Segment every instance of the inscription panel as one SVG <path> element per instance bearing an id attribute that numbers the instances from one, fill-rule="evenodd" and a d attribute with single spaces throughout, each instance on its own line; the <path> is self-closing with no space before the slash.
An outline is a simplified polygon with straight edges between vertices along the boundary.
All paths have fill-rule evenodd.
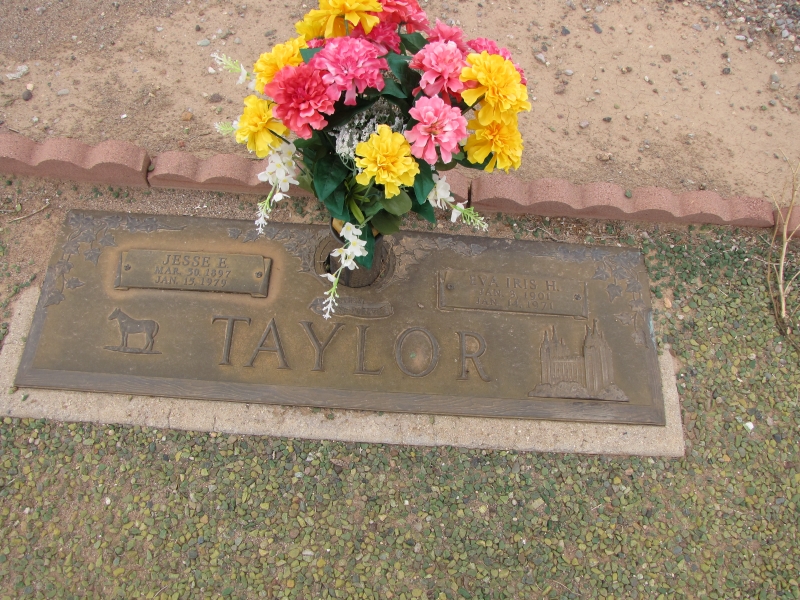
<path id="1" fill-rule="evenodd" d="M 245 293 L 257 297 L 267 297 L 271 259 L 255 255 L 168 251 L 136 249 L 120 253 L 118 273 L 115 287 L 119 289 L 138 288 Z"/>
<path id="2" fill-rule="evenodd" d="M 635 250 L 409 232 L 392 235 L 387 271 L 372 287 L 355 289 L 340 287 L 337 311 L 330 320 L 322 318 L 321 304 L 330 283 L 321 275 L 319 255 L 329 237 L 328 228 L 272 223 L 260 234 L 247 222 L 167 216 L 152 217 L 91 212 L 70 213 L 49 265 L 16 382 L 20 386 L 398 412 L 632 423 L 664 425 L 664 414 L 656 349 L 652 334 L 648 282 L 641 255 Z"/>
<path id="3" fill-rule="evenodd" d="M 481 310 L 581 317 L 588 318 L 588 286 L 585 282 L 573 280 L 562 277 L 518 273 L 510 274 L 497 274 L 482 272 L 446 270 L 440 273 L 440 285 L 439 304 L 440 308 L 451 308 L 467 310 Z"/>

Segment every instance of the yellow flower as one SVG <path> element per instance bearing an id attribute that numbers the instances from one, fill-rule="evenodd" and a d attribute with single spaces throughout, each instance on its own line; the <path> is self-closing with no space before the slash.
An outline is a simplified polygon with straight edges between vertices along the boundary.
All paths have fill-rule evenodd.
<path id="1" fill-rule="evenodd" d="M 360 23 L 367 34 L 379 23 L 379 18 L 368 13 L 382 12 L 384 7 L 376 0 L 320 0 L 320 9 L 311 10 L 302 21 L 296 24 L 296 28 L 299 34 L 304 36 L 306 40 L 324 36 L 326 38 L 347 36 L 348 29 L 345 25 L 345 21 L 350 23 L 349 29 L 355 28 Z"/>
<path id="2" fill-rule="evenodd" d="M 372 134 L 367 141 L 359 143 L 356 148 L 356 165 L 364 170 L 356 176 L 356 181 L 362 185 L 368 185 L 374 177 L 376 183 L 384 185 L 386 198 L 397 196 L 400 192 L 399 185 L 412 186 L 415 177 L 419 172 L 419 167 L 416 161 L 412 158 L 410 145 L 402 134 L 392 131 L 388 125 L 380 125 L 376 133 Z"/>
<path id="3" fill-rule="evenodd" d="M 277 148 L 283 141 L 280 136 L 287 136 L 290 130 L 280 121 L 273 117 L 273 108 L 276 103 L 261 99 L 254 95 L 249 95 L 244 100 L 245 108 L 239 120 L 235 134 L 237 143 L 247 143 L 248 150 L 255 152 L 258 157 L 262 158 L 270 154 L 273 148 Z"/>
<path id="4" fill-rule="evenodd" d="M 259 92 L 263 92 L 265 86 L 273 80 L 278 71 L 287 66 L 296 66 L 303 63 L 303 59 L 300 53 L 300 49 L 308 48 L 306 41 L 303 37 L 298 37 L 290 40 L 285 43 L 274 46 L 271 52 L 262 54 L 255 64 L 253 68 L 256 79 L 256 88 Z"/>
<path id="5" fill-rule="evenodd" d="M 483 106 L 477 116 L 481 125 L 485 126 L 494 121 L 500 121 L 510 124 L 515 120 L 516 113 L 532 109 L 527 99 L 527 88 L 521 84 L 520 74 L 511 62 L 499 55 L 491 55 L 485 51 L 480 54 L 472 53 L 467 56 L 468 65 L 462 69 L 460 80 L 466 83 L 475 82 L 476 86 L 462 92 L 462 98 L 470 107 L 483 97 Z"/>
<path id="6" fill-rule="evenodd" d="M 469 122 L 468 127 L 476 131 L 469 137 L 465 145 L 468 160 L 472 163 L 482 164 L 491 152 L 493 156 L 485 170 L 492 173 L 495 167 L 507 171 L 512 167 L 518 169 L 521 163 L 521 158 L 523 147 L 523 140 L 516 123 L 510 124 L 500 121 L 493 121 L 485 127 L 476 119 Z"/>
<path id="7" fill-rule="evenodd" d="M 312 10 L 305 15 L 303 20 L 296 23 L 295 27 L 297 32 L 301 36 L 307 41 L 311 41 L 312 39 L 324 37 L 326 24 L 328 19 L 328 14 L 320 10 Z"/>

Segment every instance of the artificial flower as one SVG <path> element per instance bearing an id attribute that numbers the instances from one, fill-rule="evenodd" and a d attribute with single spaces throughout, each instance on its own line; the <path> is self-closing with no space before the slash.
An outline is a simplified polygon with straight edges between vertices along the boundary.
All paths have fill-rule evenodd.
<path id="1" fill-rule="evenodd" d="M 413 155 L 424 160 L 432 165 L 436 163 L 438 159 L 436 148 L 438 145 L 442 161 L 446 164 L 452 161 L 452 154 L 459 152 L 459 142 L 467 136 L 467 120 L 462 116 L 460 108 L 448 106 L 439 96 L 429 98 L 422 96 L 409 111 L 410 116 L 418 122 L 413 128 L 405 132 L 406 139 L 413 144 L 411 150 Z"/>
<path id="2" fill-rule="evenodd" d="M 451 41 L 455 43 L 461 53 L 466 55 L 470 50 L 463 38 L 464 32 L 458 27 L 448 25 L 437 19 L 434 27 L 430 29 L 428 37 L 428 42 L 441 41 Z"/>
<path id="3" fill-rule="evenodd" d="M 491 54 L 499 55 L 513 62 L 511 54 L 506 48 L 499 47 L 495 41 L 487 38 L 476 38 L 467 42 L 467 46 L 474 52 L 479 54 L 485 51 Z M 522 85 L 527 85 L 527 80 L 524 71 L 521 66 L 514 62 L 514 67 L 520 74 L 521 81 Z"/>
<path id="4" fill-rule="evenodd" d="M 269 155 L 266 169 L 257 175 L 260 181 L 267 182 L 284 193 L 288 192 L 290 184 L 298 185 L 296 178 L 297 170 L 292 157 L 296 147 L 291 143 L 284 142 Z"/>
<path id="5" fill-rule="evenodd" d="M 267 53 L 263 53 L 255 64 L 253 68 L 256 79 L 256 86 L 258 90 L 263 91 L 264 87 L 273 80 L 276 74 L 286 66 L 296 66 L 303 63 L 303 59 L 300 50 L 308 47 L 306 41 L 303 37 L 298 37 L 290 40 L 285 43 L 275 45 L 271 51 Z"/>
<path id="6" fill-rule="evenodd" d="M 419 166 L 411 155 L 411 148 L 403 135 L 392 131 L 388 125 L 379 125 L 376 133 L 372 134 L 368 140 L 359 144 L 356 149 L 356 166 L 362 170 L 356 177 L 356 181 L 362 185 L 367 185 L 374 179 L 377 184 L 384 185 L 386 198 L 393 197 L 400 193 L 399 185 L 412 186 L 415 177 L 419 172 Z"/>
<path id="7" fill-rule="evenodd" d="M 330 40 L 322 51 L 317 53 L 310 63 L 322 72 L 322 79 L 329 87 L 329 95 L 335 102 L 339 99 L 342 91 L 345 91 L 345 105 L 356 105 L 356 93 L 362 93 L 368 88 L 374 88 L 380 91 L 385 87 L 382 70 L 389 70 L 386 59 L 379 58 L 380 50 L 370 42 L 361 38 L 342 37 Z"/>
<path id="8" fill-rule="evenodd" d="M 304 139 L 310 139 L 313 129 L 319 130 L 327 126 L 327 121 L 321 114 L 334 114 L 334 103 L 328 93 L 328 87 L 322 79 L 322 72 L 306 62 L 295 67 L 287 67 L 279 71 L 271 83 L 266 86 L 265 93 L 274 98 L 276 105 L 274 110 L 275 116 L 281 119 L 295 134 Z"/>
<path id="9" fill-rule="evenodd" d="M 433 173 L 434 186 L 431 190 L 427 198 L 428 202 L 434 207 L 442 209 L 444 208 L 453 202 L 453 197 L 451 192 L 451 188 L 444 175 L 441 176 L 437 173 Z"/>
<path id="10" fill-rule="evenodd" d="M 460 77 L 465 65 L 463 56 L 454 42 L 437 41 L 425 45 L 414 57 L 409 64 L 411 68 L 423 70 L 423 74 L 420 83 L 420 87 L 427 96 L 434 96 L 444 92 L 454 95 L 458 98 L 458 94 L 465 88 L 464 84 Z"/>
<path id="11" fill-rule="evenodd" d="M 351 33 L 349 37 L 360 38 L 366 38 L 375 44 L 381 51 L 381 55 L 385 55 L 390 51 L 400 54 L 400 45 L 401 39 L 397 30 L 397 25 L 389 22 L 382 21 L 374 27 L 369 34 L 365 33 L 362 25 L 359 24 Z"/>
<path id="12" fill-rule="evenodd" d="M 348 251 L 348 247 L 343 247 L 335 249 L 331 252 L 331 256 L 339 258 L 341 268 L 347 268 L 353 271 L 357 266 L 354 259 L 356 255 Z"/>
<path id="13" fill-rule="evenodd" d="M 429 28 L 427 16 L 421 8 L 416 0 L 380 0 L 383 8 L 382 13 L 378 15 L 381 20 L 396 26 L 405 25 L 407 33 L 411 33 L 419 31 L 427 32 Z"/>
<path id="14" fill-rule="evenodd" d="M 318 10 L 312 10 L 304 16 L 303 20 L 296 23 L 295 28 L 298 34 L 304 38 L 308 43 L 314 39 L 324 37 L 326 25 L 327 25 L 328 15 L 322 11 Z"/>
<path id="15" fill-rule="evenodd" d="M 353 239 L 357 239 L 362 235 L 362 231 L 355 226 L 349 222 L 345 222 L 340 232 L 341 237 L 348 241 L 352 241 Z"/>
<path id="16" fill-rule="evenodd" d="M 273 111 L 276 107 L 275 103 L 250 95 L 244 99 L 245 108 L 237 124 L 235 135 L 237 143 L 246 143 L 248 150 L 255 153 L 260 158 L 267 156 L 273 149 L 278 147 L 282 142 L 281 136 L 287 135 L 289 130 L 282 122 L 276 119 L 278 115 Z"/>
<path id="17" fill-rule="evenodd" d="M 450 206 L 452 206 L 452 211 L 450 219 L 454 224 L 462 215 L 462 212 L 465 207 L 465 203 L 461 202 Z"/>
<path id="18" fill-rule="evenodd" d="M 484 103 L 478 114 L 480 125 L 485 126 L 494 121 L 514 122 L 519 111 L 530 110 L 531 106 L 527 99 L 527 88 L 521 84 L 519 72 L 515 69 L 511 60 L 484 51 L 479 54 L 475 53 L 467 55 L 468 66 L 461 71 L 461 81 L 472 86 L 462 92 L 462 98 L 470 107 L 482 98 Z"/>
<path id="19" fill-rule="evenodd" d="M 296 30 L 308 40 L 314 37 L 322 37 L 329 38 L 347 36 L 350 30 L 361 24 L 366 34 L 380 21 L 379 17 L 372 14 L 382 12 L 383 8 L 378 0 L 320 0 L 320 8 L 312 10 L 307 13 L 302 21 L 296 24 Z"/>
<path id="20" fill-rule="evenodd" d="M 501 121 L 494 121 L 483 127 L 477 118 L 469 122 L 468 126 L 476 131 L 468 139 L 465 145 L 468 160 L 474 164 L 482 164 L 491 153 L 493 157 L 485 168 L 486 172 L 492 172 L 495 167 L 507 171 L 512 167 L 516 169 L 520 166 L 523 147 L 523 140 L 515 122 L 511 124 Z"/>

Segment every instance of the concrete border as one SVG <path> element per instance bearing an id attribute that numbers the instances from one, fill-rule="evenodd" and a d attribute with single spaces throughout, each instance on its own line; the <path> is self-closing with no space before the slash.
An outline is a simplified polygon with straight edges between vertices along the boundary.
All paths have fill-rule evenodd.
<path id="1" fill-rule="evenodd" d="M 671 356 L 667 353 L 659 357 L 666 418 L 666 427 L 575 423 L 510 419 L 491 419 L 336 410 L 317 412 L 304 408 L 165 398 L 158 398 L 52 390 L 20 389 L 10 393 L 36 307 L 39 289 L 28 288 L 14 302 L 9 333 L 0 352 L 0 415 L 4 416 L 136 425 L 158 428 L 342 441 L 433 446 L 448 446 L 525 451 L 682 457 L 685 449 L 679 399 Z"/>
<path id="2" fill-rule="evenodd" d="M 664 188 L 644 187 L 626 191 L 618 185 L 600 182 L 576 186 L 563 179 L 540 179 L 528 182 L 503 173 L 481 174 L 472 180 L 456 169 L 445 173 L 457 202 L 469 201 L 479 213 L 497 212 L 562 217 L 725 225 L 772 228 L 776 218 L 771 202 L 765 199 L 739 196 L 724 198 L 712 191 L 691 191 L 676 195 Z M 115 185 L 186 189 L 242 194 L 265 194 L 270 188 L 256 178 L 261 164 L 247 157 L 231 154 L 220 154 L 201 160 L 188 152 L 170 151 L 150 158 L 145 149 L 130 143 L 111 140 L 92 146 L 66 138 L 50 138 L 40 145 L 20 134 L 0 134 L 0 173 Z M 792 217 L 792 228 L 800 224 L 800 208 Z M 295 187 L 289 193 L 301 196 L 309 193 Z"/>

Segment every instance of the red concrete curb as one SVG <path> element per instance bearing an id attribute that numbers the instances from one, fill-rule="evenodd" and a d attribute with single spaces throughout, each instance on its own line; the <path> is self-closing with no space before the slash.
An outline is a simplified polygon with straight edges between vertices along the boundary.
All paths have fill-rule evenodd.
<path id="1" fill-rule="evenodd" d="M 107 184 L 120 186 L 147 187 L 147 170 L 150 163 L 149 157 L 144 149 L 126 142 L 111 140 L 92 146 L 67 138 L 53 138 L 39 144 L 21 135 L 11 133 L 0 135 L 0 172 L 10 174 L 23 175 Z"/>
<path id="2" fill-rule="evenodd" d="M 772 227 L 774 223 L 773 208 L 770 202 L 759 198 L 737 197 L 724 199 L 713 191 L 694 191 L 675 195 L 665 188 L 645 187 L 632 190 L 629 197 L 622 187 L 609 183 L 598 183 L 575 185 L 561 179 L 542 179 L 526 182 L 504 174 L 494 173 L 481 176 L 472 181 L 472 206 L 479 212 L 501 212 L 513 214 L 533 214 L 545 216 L 664 222 L 711 224 L 758 227 Z"/>
<path id="3" fill-rule="evenodd" d="M 200 159 L 189 153 L 177 151 L 169 151 L 154 157 L 151 171 L 148 176 L 151 187 L 202 190 L 207 191 L 266 195 L 271 189 L 270 185 L 259 180 L 257 175 L 265 170 L 266 163 L 231 154 L 219 154 L 207 159 Z M 309 193 L 293 185 L 288 194 L 292 196 L 309 196 Z"/>
<path id="4" fill-rule="evenodd" d="M 239 155 L 227 154 L 216 155 L 208 159 L 200 159 L 189 153 L 177 151 L 170 151 L 153 157 L 153 167 L 148 177 L 151 186 L 158 188 L 172 188 L 266 195 L 272 189 L 270 185 L 260 181 L 257 176 L 267 167 L 265 161 L 253 160 Z M 466 202 L 469 196 L 470 179 L 455 171 L 447 171 L 446 177 L 453 194 L 458 202 Z M 292 185 L 288 193 L 291 196 L 310 196 L 309 192 Z"/>
<path id="5" fill-rule="evenodd" d="M 775 215 L 771 203 L 761 198 L 741 197 L 723 198 L 713 191 L 696 191 L 674 194 L 665 188 L 643 187 L 627 192 L 617 184 L 605 183 L 574 185 L 562 179 L 541 179 L 527 182 L 502 173 L 484 174 L 472 180 L 452 169 L 444 174 L 458 203 L 470 200 L 478 212 L 502 212 L 510 214 L 533 214 L 542 216 L 729 225 L 767 228 L 775 224 Z M 156 156 L 152 162 L 144 149 L 133 144 L 113 140 L 90 146 L 72 139 L 54 138 L 39 144 L 18 134 L 0 134 L 0 173 L 41 177 L 124 186 L 170 188 L 266 195 L 271 187 L 257 178 L 265 163 L 234 154 L 220 154 L 207 159 L 200 159 L 186 152 L 170 151 Z M 293 196 L 310 196 L 307 192 L 293 185 L 288 192 Z M 792 218 L 795 227 L 800 220 L 800 207 Z"/>

